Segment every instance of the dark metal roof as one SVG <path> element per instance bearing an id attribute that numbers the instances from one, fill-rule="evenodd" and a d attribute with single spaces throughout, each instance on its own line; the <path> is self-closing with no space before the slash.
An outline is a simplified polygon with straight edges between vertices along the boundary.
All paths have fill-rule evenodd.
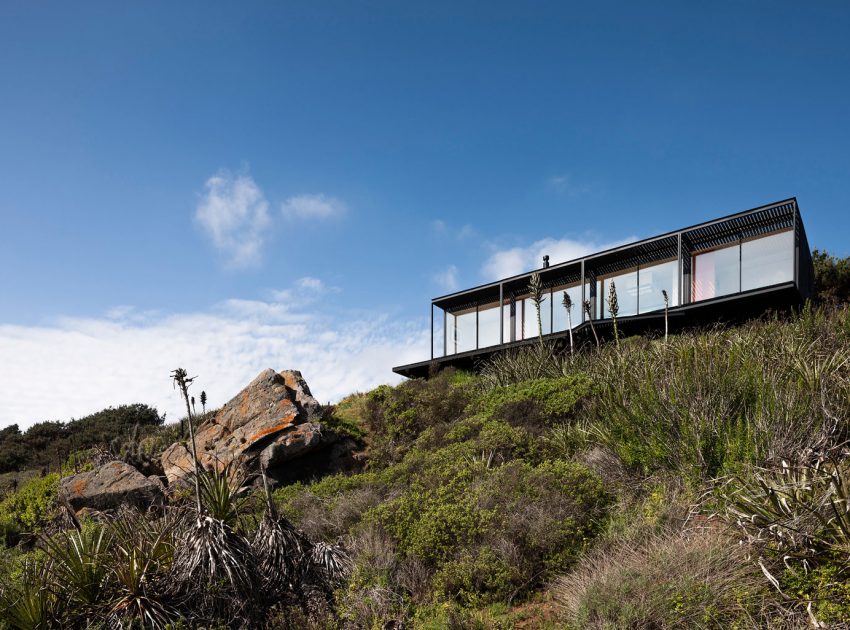
<path id="1" fill-rule="evenodd" d="M 709 249 L 742 239 L 752 238 L 763 234 L 793 227 L 796 208 L 796 201 L 789 201 L 741 216 L 736 216 L 722 222 L 716 222 L 687 231 L 686 238 L 690 247 L 694 249 Z"/>

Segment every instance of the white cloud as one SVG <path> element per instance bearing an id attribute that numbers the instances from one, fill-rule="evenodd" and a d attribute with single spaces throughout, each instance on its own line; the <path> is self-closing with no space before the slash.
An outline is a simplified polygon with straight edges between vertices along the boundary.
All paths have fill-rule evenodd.
<path id="1" fill-rule="evenodd" d="M 600 243 L 592 241 L 582 241 L 571 239 L 554 239 L 550 238 L 539 240 L 527 246 L 494 251 L 485 262 L 482 268 L 482 273 L 488 281 L 493 281 L 530 271 L 542 267 L 542 256 L 548 254 L 552 265 L 567 261 L 634 241 L 634 236 L 620 241 L 607 243 Z"/>
<path id="2" fill-rule="evenodd" d="M 326 219 L 341 215 L 347 210 L 346 206 L 341 200 L 322 194 L 302 194 L 291 197 L 282 203 L 281 210 L 284 217 L 288 219 Z"/>
<path id="3" fill-rule="evenodd" d="M 568 174 L 562 174 L 549 177 L 546 182 L 548 188 L 560 194 L 574 197 L 589 193 L 593 191 L 593 186 L 586 184 L 577 184 L 572 176 Z"/>
<path id="4" fill-rule="evenodd" d="M 432 280 L 444 290 L 452 291 L 458 288 L 458 268 L 454 265 L 449 265 L 446 269 L 433 275 Z"/>
<path id="5" fill-rule="evenodd" d="M 400 380 L 390 371 L 393 366 L 421 360 L 429 353 L 428 332 L 423 322 L 393 322 L 384 315 L 373 313 L 327 315 L 327 308 L 309 310 L 291 300 L 292 291 L 288 300 L 228 300 L 205 312 L 152 315 L 140 322 L 132 317 L 132 309 L 113 313 L 113 318 L 61 318 L 52 326 L 0 325 L 0 379 L 9 395 L 0 398 L 0 427 L 16 422 L 23 427 L 41 420 L 80 417 L 111 405 L 140 402 L 154 406 L 172 421 L 181 415 L 180 400 L 169 379 L 170 371 L 179 366 L 198 376 L 193 393 L 205 390 L 213 407 L 225 403 L 263 369 L 301 369 L 315 396 L 323 402 L 334 401 L 351 392 L 367 390 L 379 384 Z"/>
<path id="6" fill-rule="evenodd" d="M 269 205 L 263 193 L 251 176 L 247 174 L 234 174 L 226 170 L 221 170 L 205 182 L 205 191 L 196 207 L 195 220 L 216 247 L 225 257 L 228 264 L 234 267 L 244 267 L 255 266 L 260 263 L 266 235 L 271 222 L 268 212 Z"/>
<path id="7" fill-rule="evenodd" d="M 316 291 L 320 291 L 324 289 L 324 285 L 321 279 L 310 277 L 301 277 L 297 282 L 298 286 L 303 289 L 308 289 Z"/>
<path id="8" fill-rule="evenodd" d="M 454 228 L 441 219 L 438 219 L 431 222 L 430 226 L 433 233 L 440 238 L 451 237 L 459 241 L 464 240 L 477 234 L 472 225 L 466 224 L 458 228 Z"/>

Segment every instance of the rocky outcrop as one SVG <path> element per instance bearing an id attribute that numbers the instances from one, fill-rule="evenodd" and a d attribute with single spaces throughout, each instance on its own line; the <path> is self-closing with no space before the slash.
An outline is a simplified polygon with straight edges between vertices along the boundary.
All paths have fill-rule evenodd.
<path id="1" fill-rule="evenodd" d="M 101 511 L 111 511 L 122 505 L 134 506 L 144 510 L 152 506 L 161 505 L 164 497 L 164 488 L 162 482 L 155 476 L 147 477 L 128 464 L 116 460 L 107 463 L 92 471 L 77 474 L 63 478 L 60 482 L 60 498 L 65 501 L 76 511 L 86 508 Z"/>
<path id="2" fill-rule="evenodd" d="M 299 371 L 285 371 L 277 373 L 270 368 L 261 373 L 244 389 L 220 409 L 213 419 L 196 428 L 196 446 L 199 463 L 206 468 L 227 466 L 234 461 L 256 473 L 262 465 L 269 470 L 273 478 L 278 476 L 274 473 L 296 459 L 304 465 L 304 457 L 339 441 L 333 432 L 324 430 L 320 422 L 322 411 L 321 405 L 313 397 Z M 169 447 L 162 455 L 162 465 L 169 484 L 179 481 L 188 475 L 193 468 L 189 444 L 178 442 Z"/>

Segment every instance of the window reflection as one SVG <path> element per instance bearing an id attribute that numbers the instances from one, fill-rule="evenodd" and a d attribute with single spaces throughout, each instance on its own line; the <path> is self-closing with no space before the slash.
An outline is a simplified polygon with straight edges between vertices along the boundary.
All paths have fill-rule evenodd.
<path id="1" fill-rule="evenodd" d="M 609 276 L 599 280 L 599 292 L 597 301 L 601 301 L 602 307 L 602 317 L 606 318 L 610 317 L 608 301 L 610 287 L 612 281 L 614 282 L 619 310 L 618 317 L 636 315 L 638 311 L 638 301 L 637 270 Z"/>
<path id="2" fill-rule="evenodd" d="M 793 269 L 794 259 L 794 236 L 792 230 L 744 242 L 741 246 L 741 287 L 742 291 L 793 281 L 794 277 Z"/>
<path id="3" fill-rule="evenodd" d="M 677 306 L 679 302 L 678 291 L 678 261 L 674 259 L 669 261 L 645 267 L 641 266 L 639 270 L 639 309 L 641 313 L 645 313 L 657 310 L 663 309 L 665 305 L 662 291 L 667 291 L 670 307 Z"/>
<path id="4" fill-rule="evenodd" d="M 582 322 L 583 307 L 582 306 L 582 293 L 581 286 L 577 284 L 572 286 L 562 286 L 553 288 L 551 297 L 553 310 L 553 318 L 552 331 L 557 332 L 566 331 L 568 327 L 567 311 L 563 304 L 563 295 L 566 291 L 572 300 L 572 308 L 570 313 L 573 329 Z"/>
<path id="5" fill-rule="evenodd" d="M 439 308 L 435 308 L 433 312 L 433 357 L 438 358 L 444 356 L 445 352 L 444 343 L 445 339 L 444 322 L 445 314 L 443 310 Z"/>
<path id="6" fill-rule="evenodd" d="M 481 348 L 496 345 L 500 343 L 500 311 L 498 302 L 479 305 L 478 322 L 479 320 L 478 347 Z"/>
<path id="7" fill-rule="evenodd" d="M 740 271 L 739 246 L 737 245 L 722 248 L 698 254 L 693 257 L 692 271 L 693 275 L 692 288 L 692 301 L 698 301 L 735 293 L 740 290 Z"/>

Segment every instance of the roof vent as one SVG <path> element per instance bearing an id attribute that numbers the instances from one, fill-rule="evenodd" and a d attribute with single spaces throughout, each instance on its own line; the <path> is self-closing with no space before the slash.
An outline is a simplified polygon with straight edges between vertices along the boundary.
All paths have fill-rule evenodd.
<path id="1" fill-rule="evenodd" d="M 543 258 L 543 268 L 548 268 L 549 266 L 549 255 L 544 255 Z"/>

